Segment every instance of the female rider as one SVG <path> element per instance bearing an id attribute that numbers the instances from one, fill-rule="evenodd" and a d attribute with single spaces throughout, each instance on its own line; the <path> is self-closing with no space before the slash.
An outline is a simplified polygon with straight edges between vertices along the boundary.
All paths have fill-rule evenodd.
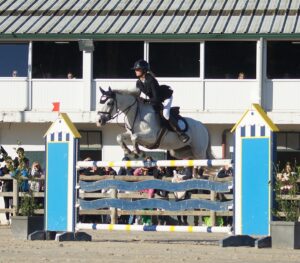
<path id="1" fill-rule="evenodd" d="M 138 79 L 136 83 L 136 87 L 144 94 L 148 97 L 151 105 L 153 105 L 155 111 L 159 113 L 163 105 L 162 115 L 169 123 L 172 128 L 178 135 L 180 140 L 185 143 L 189 140 L 189 136 L 182 132 L 178 125 L 176 120 L 170 117 L 170 111 L 172 103 L 173 97 L 172 98 L 173 90 L 169 86 L 163 85 L 161 87 L 156 79 L 150 71 L 150 67 L 148 62 L 144 60 L 139 60 L 134 63 L 133 68 Z"/>

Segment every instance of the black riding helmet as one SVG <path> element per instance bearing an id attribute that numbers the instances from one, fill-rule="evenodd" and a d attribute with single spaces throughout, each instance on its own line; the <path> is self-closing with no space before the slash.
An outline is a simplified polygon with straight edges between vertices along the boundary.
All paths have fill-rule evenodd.
<path id="1" fill-rule="evenodd" d="M 145 72 L 150 70 L 150 66 L 148 62 L 142 59 L 139 60 L 134 63 L 133 69 L 132 67 L 133 70 L 140 69 L 144 71 Z"/>

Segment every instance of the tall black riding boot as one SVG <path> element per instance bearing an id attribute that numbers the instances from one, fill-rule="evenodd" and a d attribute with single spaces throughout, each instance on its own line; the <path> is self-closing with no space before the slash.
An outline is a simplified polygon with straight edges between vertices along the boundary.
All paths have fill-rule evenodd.
<path id="1" fill-rule="evenodd" d="M 181 131 L 178 125 L 177 120 L 176 120 L 170 116 L 169 123 L 172 128 L 176 133 L 181 141 L 184 143 L 185 143 L 190 139 L 188 135 Z"/>

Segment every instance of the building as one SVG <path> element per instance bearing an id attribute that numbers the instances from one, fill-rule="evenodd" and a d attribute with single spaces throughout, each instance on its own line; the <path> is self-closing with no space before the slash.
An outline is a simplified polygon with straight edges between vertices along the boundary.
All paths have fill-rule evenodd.
<path id="1" fill-rule="evenodd" d="M 300 38 L 299 1 L 260 0 L 195 0 L 191 1 L 173 0 L 136 1 L 104 0 L 81 1 L 77 0 L 26 1 L 20 0 L 0 1 L 0 88 L 2 96 L 0 107 L 0 143 L 11 153 L 19 140 L 31 159 L 43 159 L 44 145 L 43 136 L 50 123 L 56 119 L 57 113 L 52 112 L 52 102 L 60 102 L 62 112 L 67 112 L 83 135 L 81 142 L 82 158 L 89 155 L 94 158 L 106 160 L 120 160 L 123 153 L 114 138 L 122 129 L 118 123 L 109 124 L 100 131 L 95 125 L 99 96 L 99 86 L 125 88 L 136 83 L 131 67 L 136 59 L 143 58 L 148 60 L 160 83 L 169 84 L 174 90 L 174 105 L 179 105 L 183 116 L 189 116 L 201 121 L 209 128 L 212 140 L 212 149 L 216 157 L 230 157 L 233 141 L 229 130 L 252 103 L 260 104 L 281 131 L 278 136 L 278 155 L 281 160 L 299 161 L 300 139 L 300 61 Z M 244 78 L 237 77 L 243 72 Z"/>

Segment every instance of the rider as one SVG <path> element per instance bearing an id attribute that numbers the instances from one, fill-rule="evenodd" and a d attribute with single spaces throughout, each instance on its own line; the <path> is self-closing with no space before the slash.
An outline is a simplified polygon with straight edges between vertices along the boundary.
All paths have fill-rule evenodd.
<path id="1" fill-rule="evenodd" d="M 161 87 L 156 79 L 150 71 L 150 67 L 148 62 L 142 59 L 135 62 L 133 68 L 138 79 L 136 83 L 136 87 L 149 98 L 150 103 L 154 107 L 155 111 L 160 113 L 163 105 L 163 109 L 162 113 L 163 117 L 167 120 L 172 128 L 178 135 L 180 140 L 185 143 L 189 140 L 189 136 L 182 132 L 178 125 L 177 121 L 173 118 L 170 118 L 170 110 L 172 102 L 173 97 L 172 96 L 173 91 L 171 90 L 169 86 L 163 85 Z"/>

